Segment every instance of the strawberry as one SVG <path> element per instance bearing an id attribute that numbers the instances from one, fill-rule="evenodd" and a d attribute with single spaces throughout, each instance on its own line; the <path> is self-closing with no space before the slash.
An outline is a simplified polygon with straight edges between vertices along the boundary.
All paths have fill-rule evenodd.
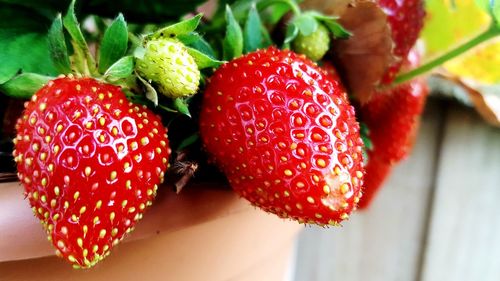
<path id="1" fill-rule="evenodd" d="M 393 165 L 386 161 L 377 157 L 377 152 L 369 151 L 368 154 L 368 162 L 366 166 L 366 174 L 364 180 L 363 195 L 358 204 L 358 208 L 362 210 L 368 208 L 388 176 L 391 173 Z"/>
<path id="2" fill-rule="evenodd" d="M 375 95 L 369 102 L 361 107 L 362 120 L 367 124 L 370 130 L 370 137 L 377 152 L 377 157 L 383 159 L 388 162 L 393 163 L 400 161 L 408 154 L 412 146 L 418 125 L 418 121 L 422 112 L 426 99 L 429 90 L 425 82 L 422 78 L 418 78 L 400 86 Z M 418 65 L 419 59 L 417 52 L 411 52 L 408 57 L 407 62 L 410 66 Z"/>
<path id="3" fill-rule="evenodd" d="M 154 83 L 158 86 L 160 92 L 169 97 L 176 98 L 195 94 L 198 90 L 200 78 L 200 72 L 196 63 L 193 58 L 188 52 L 186 47 L 177 38 L 154 38 L 145 42 L 145 52 L 143 57 L 137 60 L 136 68 L 139 74 L 146 79 Z"/>
<path id="4" fill-rule="evenodd" d="M 411 81 L 376 95 L 366 104 L 360 107 L 361 114 L 361 118 L 369 127 L 369 136 L 373 145 L 373 150 L 369 152 L 368 162 L 366 170 L 366 178 L 363 193 L 364 195 L 359 204 L 360 209 L 368 207 L 395 163 L 399 162 L 408 155 L 413 146 L 419 126 L 421 114 L 429 91 L 426 83 L 422 78 L 418 78 Z M 406 65 L 415 67 L 419 62 L 419 57 L 417 52 L 411 51 L 408 57 Z"/>
<path id="5" fill-rule="evenodd" d="M 389 69 L 386 73 L 383 79 L 384 83 L 388 84 L 393 81 L 407 55 L 415 44 L 423 27 L 424 18 L 426 14 L 424 2 L 423 0 L 377 0 L 378 3 L 383 9 L 387 15 L 389 24 L 391 28 L 392 38 L 394 42 L 394 54 L 398 59 Z"/>
<path id="6" fill-rule="evenodd" d="M 160 118 L 144 107 L 137 106 L 129 102 L 119 87 L 99 82 L 92 78 L 63 77 L 51 81 L 32 96 L 32 100 L 25 104 L 25 111 L 16 126 L 18 134 L 14 141 L 15 145 L 14 156 L 17 163 L 18 174 L 35 215 L 42 223 L 59 256 L 66 258 L 76 268 L 89 268 L 108 255 L 111 247 L 121 241 L 125 234 L 132 230 L 137 221 L 141 219 L 146 207 L 152 204 L 158 185 L 162 182 L 170 152 L 166 130 L 161 124 Z"/>
<path id="7" fill-rule="evenodd" d="M 218 69 L 210 79 L 205 92 L 200 115 L 200 134 L 206 150 L 227 177 L 234 190 L 256 206 L 284 218 L 291 218 L 300 222 L 322 225 L 336 225 L 347 218 L 359 199 L 364 175 L 362 149 L 363 144 L 359 132 L 359 125 L 355 119 L 354 110 L 338 80 L 333 79 L 311 61 L 290 51 L 270 47 L 246 55 L 228 62 Z"/>
<path id="8" fill-rule="evenodd" d="M 318 28 L 314 32 L 309 35 L 303 35 L 300 31 L 297 36 L 292 42 L 292 47 L 295 52 L 300 53 L 306 55 L 310 59 L 314 61 L 320 60 L 326 54 L 330 47 L 330 33 L 328 29 L 322 24 L 318 23 Z"/>

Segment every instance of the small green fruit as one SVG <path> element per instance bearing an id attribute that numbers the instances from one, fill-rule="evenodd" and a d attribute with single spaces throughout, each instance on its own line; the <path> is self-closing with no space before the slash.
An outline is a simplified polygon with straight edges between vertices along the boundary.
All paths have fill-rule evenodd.
<path id="1" fill-rule="evenodd" d="M 309 58 L 314 61 L 318 61 L 325 55 L 328 50 L 330 46 L 330 35 L 328 30 L 323 24 L 318 24 L 318 28 L 311 34 L 306 36 L 299 33 L 297 37 L 293 40 L 292 45 L 293 50 L 298 53 L 304 54 Z"/>
<path id="2" fill-rule="evenodd" d="M 200 72 L 193 58 L 188 52 L 186 47 L 178 40 L 174 38 L 160 38 L 147 41 L 145 44 L 145 52 L 143 58 L 137 60 L 136 68 L 139 74 L 144 78 L 154 83 L 158 88 L 159 92 L 169 97 L 175 98 L 189 96 L 195 94 L 198 89 L 200 78 Z"/>

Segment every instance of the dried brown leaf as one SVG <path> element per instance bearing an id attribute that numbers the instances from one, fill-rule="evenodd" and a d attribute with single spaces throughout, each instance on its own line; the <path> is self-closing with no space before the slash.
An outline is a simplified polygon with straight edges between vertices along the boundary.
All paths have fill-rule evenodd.
<path id="1" fill-rule="evenodd" d="M 362 1 L 352 5 L 349 5 L 339 20 L 342 25 L 353 34 L 349 39 L 345 40 L 340 39 L 336 40 L 332 43 L 331 55 L 339 72 L 340 72 L 346 86 L 356 99 L 363 103 L 368 101 L 388 68 L 395 60 L 393 53 L 393 42 L 390 29 L 387 21 L 387 17 L 383 10 L 375 3 L 366 1 Z"/>
<path id="2" fill-rule="evenodd" d="M 453 82 L 463 88 L 467 94 L 475 109 L 481 116 L 483 119 L 493 126 L 500 127 L 500 98 L 498 86 L 495 87 L 495 92 L 489 91 L 474 82 L 467 80 L 461 78 L 444 72 L 435 75 Z"/>

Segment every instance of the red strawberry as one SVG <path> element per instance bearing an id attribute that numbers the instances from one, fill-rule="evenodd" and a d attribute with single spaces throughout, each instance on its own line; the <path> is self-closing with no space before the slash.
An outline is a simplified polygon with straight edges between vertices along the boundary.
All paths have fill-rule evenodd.
<path id="1" fill-rule="evenodd" d="M 419 78 L 385 92 L 374 96 L 369 102 L 361 107 L 361 118 L 368 126 L 370 132 L 369 135 L 373 145 L 373 150 L 369 152 L 368 162 L 366 173 L 367 173 L 362 198 L 359 205 L 361 209 L 368 207 L 372 200 L 384 181 L 385 176 L 389 174 L 392 165 L 404 159 L 409 153 L 412 148 L 419 127 L 420 117 L 429 91 L 424 79 Z M 407 59 L 407 64 L 414 67 L 418 65 L 419 57 L 417 52 L 411 52 Z"/>
<path id="2" fill-rule="evenodd" d="M 313 223 L 321 225 L 335 225 L 347 218 L 359 200 L 364 171 L 363 167 L 362 142 L 359 133 L 359 125 L 355 120 L 354 109 L 349 103 L 346 93 L 342 88 L 339 81 L 335 80 L 309 60 L 290 51 L 282 51 L 272 47 L 268 49 L 254 52 L 236 59 L 220 67 L 211 78 L 204 95 L 200 119 L 200 133 L 206 149 L 227 177 L 233 188 L 254 205 L 281 217 L 294 219 L 304 223 Z"/>
<path id="3" fill-rule="evenodd" d="M 387 71 L 383 81 L 388 84 L 394 80 L 395 76 L 399 71 L 401 65 L 414 45 L 418 38 L 423 25 L 425 14 L 425 6 L 423 0 L 378 0 L 378 3 L 383 9 L 387 15 L 389 24 L 392 32 L 392 37 L 395 43 L 394 50 L 394 54 L 399 60 Z"/>
<path id="4" fill-rule="evenodd" d="M 366 174 L 364 180 L 363 195 L 358 205 L 358 209 L 364 209 L 368 207 L 371 203 L 375 197 L 380 188 L 390 173 L 392 169 L 393 165 L 390 163 L 377 157 L 376 158 L 376 153 L 370 152 L 369 151 L 368 156 L 369 161 L 365 168 Z"/>
<path id="5" fill-rule="evenodd" d="M 429 89 L 423 79 L 416 79 L 395 88 L 389 91 L 374 96 L 370 102 L 361 107 L 362 119 L 368 126 L 370 131 L 370 137 L 377 152 L 377 157 L 383 159 L 388 162 L 393 163 L 400 161 L 408 154 L 412 146 L 418 125 L 418 121 L 422 112 Z"/>
<path id="6" fill-rule="evenodd" d="M 423 108 L 428 91 L 426 83 L 422 80 L 414 80 L 390 91 L 376 96 L 366 105 L 362 107 L 363 120 L 365 121 L 370 129 L 370 137 L 374 145 L 377 149 L 377 156 L 388 162 L 393 163 L 400 161 L 407 155 L 412 146 L 418 121 Z"/>
<path id="7" fill-rule="evenodd" d="M 132 230 L 136 222 L 141 219 L 145 208 L 151 204 L 158 186 L 162 182 L 170 151 L 165 128 L 161 124 L 161 119 L 145 108 L 129 103 L 119 87 L 101 83 L 91 78 L 74 78 L 67 77 L 53 80 L 37 92 L 25 106 L 25 110 L 16 127 L 18 134 L 16 138 L 14 155 L 17 163 L 19 178 L 23 184 L 34 213 L 40 219 L 59 255 L 70 261 L 76 268 L 92 266 L 109 254 L 110 248 L 121 240 L 126 233 Z"/>

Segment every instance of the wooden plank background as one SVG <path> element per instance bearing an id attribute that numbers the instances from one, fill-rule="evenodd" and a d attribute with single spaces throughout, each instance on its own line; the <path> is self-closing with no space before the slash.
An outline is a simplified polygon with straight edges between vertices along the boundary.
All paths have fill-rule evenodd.
<path id="1" fill-rule="evenodd" d="M 300 235 L 297 245 L 294 280 L 299 281 L 443 281 L 500 281 L 500 130 L 487 125 L 472 111 L 452 103 L 433 100 L 426 107 L 419 136 L 411 156 L 397 167 L 370 209 L 352 216 L 342 229 L 322 229 L 308 227 Z"/>

